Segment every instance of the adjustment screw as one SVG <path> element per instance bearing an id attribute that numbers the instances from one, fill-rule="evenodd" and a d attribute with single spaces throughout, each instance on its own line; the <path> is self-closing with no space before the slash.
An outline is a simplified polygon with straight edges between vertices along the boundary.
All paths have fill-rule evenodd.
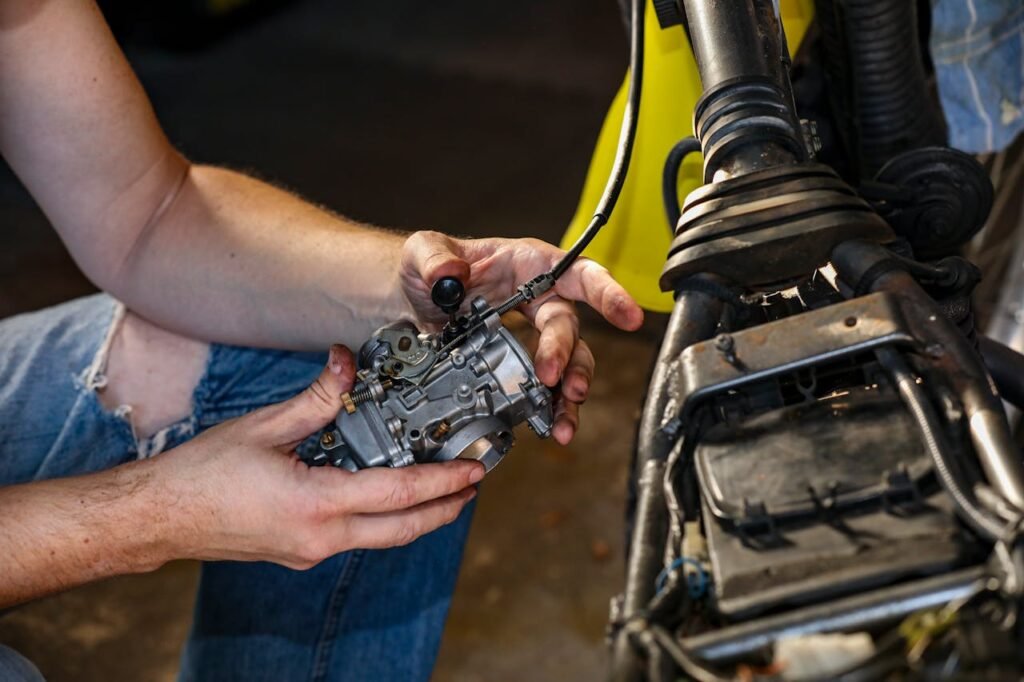
<path id="1" fill-rule="evenodd" d="M 436 427 L 430 436 L 436 441 L 440 441 L 451 429 L 451 426 L 447 420 L 442 420 Z"/>
<path id="2" fill-rule="evenodd" d="M 333 431 L 329 431 L 323 433 L 320 439 L 320 445 L 325 448 L 328 448 L 334 445 L 335 441 L 335 437 Z"/>

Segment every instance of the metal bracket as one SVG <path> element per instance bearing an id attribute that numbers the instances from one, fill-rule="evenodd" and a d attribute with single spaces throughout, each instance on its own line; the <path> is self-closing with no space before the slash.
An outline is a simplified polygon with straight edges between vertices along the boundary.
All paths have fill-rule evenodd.
<path id="1" fill-rule="evenodd" d="M 680 356 L 682 382 L 680 396 L 684 414 L 711 396 L 796 370 L 828 363 L 885 345 L 915 345 L 915 340 L 904 320 L 894 296 L 883 293 L 876 293 L 718 337 L 688 347 Z"/>

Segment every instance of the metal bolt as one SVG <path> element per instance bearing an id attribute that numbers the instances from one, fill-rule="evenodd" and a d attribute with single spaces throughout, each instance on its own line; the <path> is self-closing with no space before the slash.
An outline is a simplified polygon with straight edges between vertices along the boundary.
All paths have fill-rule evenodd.
<path id="1" fill-rule="evenodd" d="M 735 349 L 735 342 L 733 337 L 728 334 L 721 334 L 715 338 L 715 348 L 722 354 L 724 361 L 741 371 L 745 371 L 744 365 L 737 356 Z"/>
<path id="2" fill-rule="evenodd" d="M 447 420 L 443 420 L 437 425 L 435 429 L 431 435 L 434 440 L 437 441 L 441 439 L 450 431 L 451 427 Z"/>
<path id="3" fill-rule="evenodd" d="M 320 439 L 320 445 L 325 448 L 328 448 L 334 445 L 335 441 L 335 437 L 333 431 L 328 431 L 323 433 Z"/>

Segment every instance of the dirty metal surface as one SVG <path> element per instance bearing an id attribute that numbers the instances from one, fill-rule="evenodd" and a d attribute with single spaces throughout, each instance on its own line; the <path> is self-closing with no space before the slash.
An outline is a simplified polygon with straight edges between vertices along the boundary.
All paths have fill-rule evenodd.
<path id="1" fill-rule="evenodd" d="M 887 294 L 873 294 L 778 320 L 696 344 L 686 349 L 681 357 L 683 411 L 689 410 L 703 399 L 751 383 L 811 366 L 821 365 L 885 345 L 912 345 L 914 340 L 893 297 Z"/>

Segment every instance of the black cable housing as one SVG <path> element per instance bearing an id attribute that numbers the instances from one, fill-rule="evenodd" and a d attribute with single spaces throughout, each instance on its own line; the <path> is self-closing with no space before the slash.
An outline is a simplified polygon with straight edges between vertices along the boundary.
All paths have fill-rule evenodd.
<path id="1" fill-rule="evenodd" d="M 626 101 L 614 163 L 603 193 L 590 224 L 565 255 L 549 273 L 556 281 L 571 265 L 594 239 L 608 220 L 616 204 L 625 182 L 636 135 L 642 89 L 645 0 L 632 0 L 630 27 L 630 75 Z"/>
<path id="2" fill-rule="evenodd" d="M 591 222 L 574 244 L 553 268 L 519 287 L 516 293 L 492 309 L 502 315 L 548 291 L 589 245 L 607 222 L 616 204 L 625 182 L 634 144 L 637 128 L 642 86 L 645 0 L 632 0 L 630 26 L 630 78 L 614 163 L 603 193 Z M 447 350 L 463 340 L 468 332 L 448 344 L 443 350 Z"/>
<path id="3" fill-rule="evenodd" d="M 821 28 L 825 50 L 829 92 L 835 111 L 842 112 L 839 124 L 845 146 L 861 178 L 872 178 L 886 162 L 901 153 L 916 148 L 946 144 L 946 130 L 940 107 L 929 89 L 927 72 L 920 41 L 917 12 L 918 3 L 911 0 L 816 0 L 816 21 Z"/>
<path id="4" fill-rule="evenodd" d="M 678 175 L 683 162 L 689 154 L 701 152 L 701 145 L 695 136 L 689 136 L 676 143 L 667 155 L 663 170 L 662 181 L 662 198 L 670 230 L 674 232 L 681 216 L 681 209 L 678 196 Z"/>
<path id="5" fill-rule="evenodd" d="M 614 164 L 593 218 L 583 233 L 552 269 L 519 286 L 516 292 L 501 303 L 480 314 L 477 318 L 481 319 L 494 311 L 500 316 L 550 290 L 556 281 L 572 264 L 593 240 L 608 220 L 616 204 L 624 184 L 631 158 L 637 128 L 642 86 L 645 0 L 631 0 L 630 43 L 630 78 Z M 477 322 L 455 336 L 440 349 L 438 357 L 442 357 L 463 342 L 483 322 Z"/>

